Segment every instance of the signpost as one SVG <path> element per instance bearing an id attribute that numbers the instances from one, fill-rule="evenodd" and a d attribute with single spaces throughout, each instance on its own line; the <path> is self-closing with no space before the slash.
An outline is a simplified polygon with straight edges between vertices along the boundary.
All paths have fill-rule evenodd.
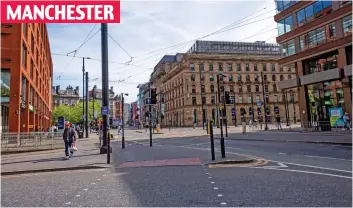
<path id="1" fill-rule="evenodd" d="M 150 103 L 152 103 L 151 99 L 152 98 L 149 97 L 145 98 L 145 105 L 153 105 Z"/>
<path id="2" fill-rule="evenodd" d="M 102 116 L 107 115 L 109 115 L 109 110 L 108 106 L 102 106 L 101 109 L 101 114 Z"/>

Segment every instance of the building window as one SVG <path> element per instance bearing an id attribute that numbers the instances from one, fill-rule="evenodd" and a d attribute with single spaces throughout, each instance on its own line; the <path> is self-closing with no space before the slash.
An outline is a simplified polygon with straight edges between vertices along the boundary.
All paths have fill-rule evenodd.
<path id="1" fill-rule="evenodd" d="M 291 15 L 287 17 L 288 18 L 283 19 L 278 22 L 278 35 L 280 35 L 290 32 L 293 28 L 293 24 L 292 17 Z"/>
<path id="2" fill-rule="evenodd" d="M 269 95 L 265 95 L 266 103 L 269 103 Z"/>
<path id="3" fill-rule="evenodd" d="M 277 103 L 278 103 L 278 95 L 274 95 L 274 102 Z"/>
<path id="4" fill-rule="evenodd" d="M 277 88 L 276 84 L 273 84 L 273 92 L 277 92 Z"/>
<path id="5" fill-rule="evenodd" d="M 197 105 L 196 98 L 197 97 L 192 97 L 192 105 Z"/>
<path id="6" fill-rule="evenodd" d="M 319 28 L 316 30 L 317 44 L 320 44 L 326 42 L 325 27 L 321 27 L 323 28 Z"/>
<path id="7" fill-rule="evenodd" d="M 210 75 L 210 81 L 214 81 L 214 76 L 212 75 Z"/>
<path id="8" fill-rule="evenodd" d="M 241 96 L 239 96 L 239 103 L 243 103 L 243 97 Z"/>
<path id="9" fill-rule="evenodd" d="M 267 81 L 267 75 L 263 75 L 264 82 L 265 81 Z"/>
<path id="10" fill-rule="evenodd" d="M 350 15 L 351 16 L 344 17 L 343 20 L 343 28 L 344 36 L 349 36 L 347 35 L 351 36 L 352 34 L 351 35 L 352 31 L 352 16 Z"/>
<path id="11" fill-rule="evenodd" d="M 259 92 L 259 85 L 255 85 L 255 91 L 258 92 Z"/>
<path id="12" fill-rule="evenodd" d="M 298 26 L 303 26 L 301 25 L 305 24 L 306 20 L 305 13 L 305 9 L 303 9 L 298 12 L 297 13 L 297 20 Z"/>
<path id="13" fill-rule="evenodd" d="M 260 96 L 258 95 L 256 95 L 256 101 L 257 103 L 260 102 Z"/>
<path id="14" fill-rule="evenodd" d="M 209 71 L 213 71 L 213 64 L 209 64 Z"/>
<path id="15" fill-rule="evenodd" d="M 335 23 L 332 23 L 328 25 L 328 32 L 329 34 L 327 35 L 327 39 L 331 40 L 335 38 L 336 34 L 335 25 Z"/>
<path id="16" fill-rule="evenodd" d="M 200 71 L 204 71 L 204 65 L 203 64 L 199 64 L 199 69 Z"/>
<path id="17" fill-rule="evenodd" d="M 22 65 L 26 70 L 27 56 L 27 48 L 25 44 L 23 42 L 22 53 Z"/>
<path id="18" fill-rule="evenodd" d="M 242 76 L 240 75 L 238 75 L 237 79 L 238 81 L 242 81 Z"/>
<path id="19" fill-rule="evenodd" d="M 205 85 L 201 85 L 201 93 L 205 93 Z"/>
<path id="20" fill-rule="evenodd" d="M 211 104 L 215 104 L 215 96 L 211 96 Z"/>
<path id="21" fill-rule="evenodd" d="M 239 86 L 238 90 L 240 94 L 241 93 L 243 92 L 242 87 L 243 86 Z"/>
<path id="22" fill-rule="evenodd" d="M 288 75 L 288 78 L 289 80 L 292 79 L 291 75 Z"/>
<path id="23" fill-rule="evenodd" d="M 26 40 L 27 38 L 27 25 L 28 27 L 27 23 L 23 23 L 22 26 L 23 34 L 25 38 Z"/>
<path id="24" fill-rule="evenodd" d="M 264 85 L 265 91 L 266 92 L 268 92 L 268 85 Z"/>
<path id="25" fill-rule="evenodd" d="M 229 87 L 230 92 L 234 92 L 234 88 L 231 84 Z"/>
<path id="26" fill-rule="evenodd" d="M 247 92 L 251 92 L 251 85 L 247 85 Z"/>
<path id="27" fill-rule="evenodd" d="M 193 73 L 191 76 L 191 81 L 195 81 L 195 75 Z"/>
<path id="28" fill-rule="evenodd" d="M 200 77 L 201 81 L 204 81 L 205 78 L 203 74 L 202 73 Z"/>
<path id="29" fill-rule="evenodd" d="M 283 81 L 284 80 L 284 76 L 282 75 L 280 75 L 280 81 Z"/>
<path id="30" fill-rule="evenodd" d="M 21 95 L 22 101 L 26 102 L 26 89 L 27 81 L 23 73 L 22 75 L 22 82 L 21 91 Z"/>
<path id="31" fill-rule="evenodd" d="M 234 104 L 235 96 L 230 96 L 230 103 L 233 104 Z"/>
<path id="32" fill-rule="evenodd" d="M 210 89 L 211 93 L 214 93 L 214 85 L 210 85 Z"/>
<path id="33" fill-rule="evenodd" d="M 271 64 L 271 68 L 272 72 L 275 72 L 275 64 Z"/>
<path id="34" fill-rule="evenodd" d="M 196 86 L 194 85 L 192 85 L 192 93 L 196 93 Z M 175 93 L 171 94 L 174 95 L 174 94 Z M 173 97 L 174 97 L 174 96 L 173 95 Z"/>
<path id="35" fill-rule="evenodd" d="M 232 64 L 230 64 L 232 63 L 228 64 L 228 71 L 232 71 Z"/>
<path id="36" fill-rule="evenodd" d="M 254 71 L 258 71 L 258 69 L 257 64 L 252 65 L 254 66 Z"/>
<path id="37" fill-rule="evenodd" d="M 247 71 L 251 70 L 250 69 L 248 62 L 245 66 L 246 70 Z"/>
<path id="38" fill-rule="evenodd" d="M 260 81 L 258 79 L 258 75 L 255 75 L 254 77 L 254 81 L 256 82 Z"/>
<path id="39" fill-rule="evenodd" d="M 206 104 L 206 97 L 202 97 L 202 104 Z"/>
<path id="40" fill-rule="evenodd" d="M 251 95 L 248 95 L 247 99 L 248 103 L 252 103 L 252 100 Z"/>
<path id="41" fill-rule="evenodd" d="M 266 63 L 263 63 L 262 65 L 262 69 L 263 71 L 267 71 L 267 68 Z"/>
<path id="42" fill-rule="evenodd" d="M 10 92 L 10 69 L 6 68 L 1 68 L 1 74 L 0 79 L 1 77 L 1 83 L 0 87 L 1 91 L 1 102 L 9 102 Z"/>
<path id="43" fill-rule="evenodd" d="M 340 5 L 340 7 L 342 7 L 351 3 L 352 3 L 352 0 L 347 0 L 349 1 L 345 0 L 347 1 L 339 1 Z"/>
<path id="44" fill-rule="evenodd" d="M 195 71 L 195 67 L 193 63 L 191 63 L 190 66 L 190 71 Z"/>
<path id="45" fill-rule="evenodd" d="M 237 71 L 241 71 L 241 64 L 238 63 L 237 66 Z"/>
<path id="46" fill-rule="evenodd" d="M 276 75 L 272 75 L 272 81 L 276 81 Z"/>
<path id="47" fill-rule="evenodd" d="M 315 30 L 308 33 L 308 47 L 310 48 L 315 47 L 317 42 L 316 39 L 316 32 Z"/>
<path id="48" fill-rule="evenodd" d="M 309 5 L 309 6 L 305 8 L 306 20 L 306 22 L 309 22 L 313 20 L 314 18 L 313 5 Z"/>
<path id="49" fill-rule="evenodd" d="M 218 65 L 219 71 L 223 71 L 223 63 L 219 62 Z"/>

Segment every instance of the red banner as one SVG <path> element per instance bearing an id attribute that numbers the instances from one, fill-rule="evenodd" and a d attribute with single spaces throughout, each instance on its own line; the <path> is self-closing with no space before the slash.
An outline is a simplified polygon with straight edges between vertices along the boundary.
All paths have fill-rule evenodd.
<path id="1" fill-rule="evenodd" d="M 1 22 L 4 23 L 120 23 L 120 0 L 110 1 L 57 1 L 48 0 L 44 1 L 29 1 L 3 0 L 0 2 L 1 6 Z"/>

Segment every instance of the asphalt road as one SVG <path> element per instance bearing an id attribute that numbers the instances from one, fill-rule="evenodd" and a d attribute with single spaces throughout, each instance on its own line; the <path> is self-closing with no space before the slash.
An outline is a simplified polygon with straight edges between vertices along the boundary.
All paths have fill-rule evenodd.
<path id="1" fill-rule="evenodd" d="M 114 150 L 112 157 L 114 168 L 102 171 L 80 171 L 12 176 L 2 177 L 2 206 L 120 206 L 187 206 L 200 207 L 229 206 L 299 206 L 323 206 L 352 207 L 352 173 L 351 148 L 333 145 L 321 145 L 317 144 L 246 141 L 226 141 L 227 159 L 231 159 L 237 153 L 251 155 L 267 159 L 269 163 L 259 166 L 210 168 L 206 165 L 175 166 L 124 168 L 116 168 L 121 164 L 134 161 L 200 157 L 202 163 L 209 160 L 209 139 L 205 137 L 194 137 L 192 138 L 162 139 L 154 139 L 153 147 L 149 147 L 148 141 L 127 141 L 125 150 L 121 150 L 121 143 L 116 141 L 111 144 Z M 216 140 L 216 157 L 220 158 L 219 147 L 219 140 Z"/>

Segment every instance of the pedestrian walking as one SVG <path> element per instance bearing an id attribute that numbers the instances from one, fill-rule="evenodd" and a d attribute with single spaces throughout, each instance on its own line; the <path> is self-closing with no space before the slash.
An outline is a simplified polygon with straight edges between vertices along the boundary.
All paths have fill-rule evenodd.
<path id="1" fill-rule="evenodd" d="M 346 112 L 343 116 L 342 118 L 344 123 L 344 126 L 342 130 L 346 130 L 347 129 L 351 130 L 351 126 L 350 121 L 349 114 Z"/>
<path id="2" fill-rule="evenodd" d="M 65 129 L 63 133 L 63 139 L 65 143 L 65 159 L 69 159 L 72 155 L 73 154 L 73 150 L 71 148 L 76 136 L 75 130 L 71 127 L 70 122 L 66 122 L 65 127 Z"/>
<path id="3" fill-rule="evenodd" d="M 281 124 L 281 120 L 279 114 L 278 116 L 277 114 L 276 119 L 278 130 L 282 129 Z"/>

